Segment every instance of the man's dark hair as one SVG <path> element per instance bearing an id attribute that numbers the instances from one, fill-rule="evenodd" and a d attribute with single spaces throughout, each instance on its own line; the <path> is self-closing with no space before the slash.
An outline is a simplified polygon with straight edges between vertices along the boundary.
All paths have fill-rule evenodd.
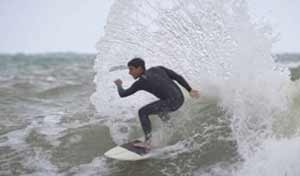
<path id="1" fill-rule="evenodd" d="M 128 62 L 128 68 L 130 66 L 134 66 L 136 68 L 140 66 L 141 67 L 145 70 L 145 63 L 143 59 L 139 58 L 134 58 Z"/>

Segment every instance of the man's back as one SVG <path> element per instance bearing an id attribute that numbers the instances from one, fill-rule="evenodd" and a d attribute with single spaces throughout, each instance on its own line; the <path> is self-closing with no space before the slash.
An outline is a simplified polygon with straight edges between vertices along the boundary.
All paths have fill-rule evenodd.
<path id="1" fill-rule="evenodd" d="M 178 97 L 178 98 L 183 96 L 181 90 L 173 80 L 172 77 L 166 68 L 161 66 L 157 66 L 159 67 L 152 67 L 147 70 L 146 71 L 141 77 L 139 81 L 143 82 L 143 90 L 145 90 L 151 93 L 161 99 L 167 99 L 174 98 Z"/>

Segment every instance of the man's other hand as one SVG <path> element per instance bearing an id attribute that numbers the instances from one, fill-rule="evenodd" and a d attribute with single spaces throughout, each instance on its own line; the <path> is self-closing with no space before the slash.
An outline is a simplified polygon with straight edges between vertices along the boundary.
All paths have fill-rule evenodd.
<path id="1" fill-rule="evenodd" d="M 122 80 L 120 79 L 118 79 L 113 82 L 118 86 L 118 85 L 122 85 Z"/>
<path id="2" fill-rule="evenodd" d="M 193 90 L 193 88 L 189 93 L 192 98 L 199 98 L 200 96 L 199 92 L 197 90 Z"/>

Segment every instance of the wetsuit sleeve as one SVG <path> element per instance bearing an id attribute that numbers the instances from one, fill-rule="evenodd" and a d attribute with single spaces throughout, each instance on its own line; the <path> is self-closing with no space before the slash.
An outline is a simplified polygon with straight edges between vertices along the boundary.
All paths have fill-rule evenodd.
<path id="1" fill-rule="evenodd" d="M 133 94 L 139 90 L 141 90 L 140 81 L 139 79 L 138 81 L 137 81 L 134 83 L 133 84 L 130 88 L 126 89 L 123 88 L 122 85 L 117 85 L 119 95 L 121 96 L 119 97 L 125 97 L 129 96 Z"/>
<path id="2" fill-rule="evenodd" d="M 164 67 L 162 65 L 160 68 L 164 69 L 169 77 L 173 80 L 177 81 L 180 85 L 184 87 L 189 93 L 192 89 L 188 83 L 183 77 L 172 70 Z"/>

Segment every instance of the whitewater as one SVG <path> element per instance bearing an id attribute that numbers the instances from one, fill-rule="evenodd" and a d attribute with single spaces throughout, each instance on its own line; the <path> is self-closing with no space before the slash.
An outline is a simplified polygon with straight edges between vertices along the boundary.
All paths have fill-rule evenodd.
<path id="1" fill-rule="evenodd" d="M 299 77 L 299 73 L 291 73 L 286 64 L 277 61 L 272 54 L 273 34 L 272 28 L 268 24 L 256 22 L 250 17 L 247 1 L 235 0 L 115 0 L 108 15 L 104 36 L 97 42 L 97 55 L 79 55 L 72 53 L 67 53 L 28 55 L 21 54 L 0 56 L 0 175 L 55 175 L 68 176 L 91 175 L 112 176 L 134 175 L 227 176 L 300 176 L 300 151 L 299 121 L 300 85 L 299 80 L 291 81 L 291 77 Z M 157 116 L 150 116 L 155 134 L 153 141 L 161 145 L 154 158 L 138 162 L 125 162 L 105 158 L 103 154 L 112 147 L 143 135 L 138 119 L 137 112 L 140 107 L 157 99 L 144 91 L 126 98 L 120 98 L 113 81 L 121 77 L 125 87 L 129 87 L 134 81 L 128 73 L 127 62 L 134 57 L 140 57 L 144 59 L 148 68 L 152 66 L 163 65 L 172 69 L 183 75 L 194 88 L 200 91 L 200 99 L 191 99 L 185 91 L 185 103 L 178 111 L 171 113 L 171 125 L 162 123 Z M 296 61 L 292 65 L 300 65 Z"/>
<path id="2" fill-rule="evenodd" d="M 179 126 L 173 131 L 175 140 L 169 143 L 175 146 L 177 159 L 190 153 L 198 155 L 197 159 L 185 158 L 187 167 L 175 162 L 175 165 L 181 174 L 187 174 L 183 168 L 190 167 L 194 169 L 196 163 L 201 167 L 193 174 L 198 175 L 206 174 L 211 175 L 298 175 L 300 170 L 296 166 L 300 161 L 294 156 L 299 156 L 298 128 L 299 122 L 293 106 L 295 93 L 289 79 L 287 70 L 275 62 L 271 52 L 273 39 L 271 29 L 267 24 L 259 25 L 254 23 L 251 19 L 246 1 L 201 1 L 193 0 L 183 1 L 179 0 L 157 1 L 115 1 L 111 9 L 105 30 L 105 35 L 98 43 L 98 56 L 95 63 L 97 91 L 91 99 L 98 112 L 110 116 L 107 124 L 113 139 L 117 144 L 125 141 L 131 136 L 132 130 L 131 120 L 136 118 L 136 110 L 143 104 L 152 101 L 153 97 L 141 94 L 122 100 L 116 94 L 113 85 L 100 83 L 110 82 L 119 77 L 125 80 L 129 86 L 132 81 L 123 69 L 112 70 L 112 68 L 123 68 L 131 57 L 142 57 L 148 63 L 148 67 L 156 65 L 164 65 L 178 71 L 192 83 L 192 87 L 199 88 L 202 96 L 199 101 L 187 100 L 189 102 L 172 118 Z M 207 154 L 203 146 L 217 146 L 219 142 L 230 149 L 218 148 L 211 153 L 215 157 L 219 157 L 220 161 L 208 166 L 198 161 Z M 204 115 L 203 109 L 208 102 L 213 102 L 216 111 L 220 111 L 221 115 L 210 114 L 209 119 L 219 121 L 207 125 L 202 119 Z M 292 121 L 298 122 L 290 130 Z M 183 125 L 189 129 L 182 129 L 179 124 Z M 206 130 L 211 130 L 208 136 Z M 229 153 L 230 157 L 223 157 Z"/>

